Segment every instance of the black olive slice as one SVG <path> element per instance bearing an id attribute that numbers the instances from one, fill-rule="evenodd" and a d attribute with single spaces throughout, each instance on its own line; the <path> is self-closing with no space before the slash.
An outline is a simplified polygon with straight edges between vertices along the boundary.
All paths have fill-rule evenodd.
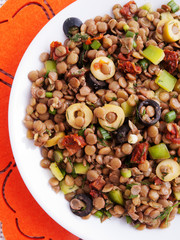
<path id="1" fill-rule="evenodd" d="M 108 86 L 108 84 L 104 81 L 97 80 L 91 73 L 92 72 L 86 72 L 85 76 L 86 82 L 87 85 L 91 88 L 96 91 L 100 89 L 106 89 Z"/>
<path id="2" fill-rule="evenodd" d="M 130 128 L 128 123 L 128 119 L 126 117 L 124 124 L 119 128 L 118 129 L 115 138 L 116 136 L 116 142 L 117 144 L 121 144 L 127 142 L 128 132 L 129 134 Z"/>
<path id="3" fill-rule="evenodd" d="M 93 207 L 91 198 L 89 197 L 85 194 L 79 194 L 75 196 L 70 202 L 70 208 L 73 213 L 78 216 L 83 217 L 88 215 L 92 211 Z M 73 200 L 76 199 L 77 199 L 81 201 L 85 204 L 85 208 L 84 206 L 83 208 L 79 210 L 75 209 L 73 209 Z"/>
<path id="4" fill-rule="evenodd" d="M 137 114 L 140 121 L 143 125 L 148 126 L 154 125 L 157 121 L 158 122 L 161 116 L 161 110 L 159 105 L 156 101 L 149 99 L 148 99 L 144 101 L 139 104 L 138 110 Z M 143 106 L 148 107 L 146 106 L 151 106 L 153 107 L 155 111 L 155 116 L 154 114 L 153 118 L 150 118 L 150 121 L 147 121 L 143 119 L 144 112 L 143 114 L 140 114 L 141 111 L 140 111 Z"/>
<path id="5" fill-rule="evenodd" d="M 68 18 L 64 21 L 63 26 L 63 30 L 66 36 L 69 37 L 73 35 L 73 33 L 72 35 L 73 31 L 79 30 L 77 29 L 80 28 L 82 24 L 82 21 L 80 19 L 73 17 L 70 18 Z"/>

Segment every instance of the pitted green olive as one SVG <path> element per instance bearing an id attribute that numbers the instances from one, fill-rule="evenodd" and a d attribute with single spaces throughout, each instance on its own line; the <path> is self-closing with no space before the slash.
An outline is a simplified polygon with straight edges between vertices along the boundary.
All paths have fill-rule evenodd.
<path id="1" fill-rule="evenodd" d="M 123 123 L 125 119 L 125 115 L 123 109 L 120 107 L 115 105 L 109 104 L 107 104 L 102 107 L 105 111 L 105 116 L 102 120 L 102 118 L 98 118 L 99 122 L 102 127 L 108 131 L 114 131 L 120 127 Z"/>
<path id="2" fill-rule="evenodd" d="M 162 161 L 161 161 L 156 168 L 156 174 L 161 180 L 166 181 L 171 181 L 180 175 L 180 166 L 177 162 L 172 159 L 167 159 Z"/>
<path id="3" fill-rule="evenodd" d="M 93 60 L 90 67 L 91 72 L 94 76 L 97 79 L 103 81 L 109 79 L 114 76 L 115 72 L 115 67 L 114 63 L 111 59 L 107 57 L 104 57 L 100 56 L 102 57 L 98 57 Z"/>
<path id="4" fill-rule="evenodd" d="M 93 118 L 93 114 L 89 107 L 88 107 L 83 103 L 76 103 L 69 106 L 66 111 L 66 118 L 69 125 L 76 129 L 86 128 L 91 122 Z M 77 125 L 77 119 L 78 117 L 82 117 L 84 120 L 84 122 L 82 126 Z"/>

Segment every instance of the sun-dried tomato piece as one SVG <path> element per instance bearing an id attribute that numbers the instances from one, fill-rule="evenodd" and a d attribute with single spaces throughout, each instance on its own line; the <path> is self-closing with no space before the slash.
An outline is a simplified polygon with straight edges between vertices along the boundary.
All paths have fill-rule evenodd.
<path id="1" fill-rule="evenodd" d="M 86 143 L 83 137 L 82 136 L 78 136 L 78 134 L 71 134 L 69 135 L 68 135 L 63 138 L 62 145 L 63 146 L 67 149 L 70 154 L 70 156 L 74 154 L 86 145 Z"/>
<path id="2" fill-rule="evenodd" d="M 94 188 L 99 191 L 102 190 L 103 186 L 104 188 L 105 182 L 102 176 L 99 176 L 95 181 L 90 184 L 90 186 Z"/>
<path id="3" fill-rule="evenodd" d="M 99 40 L 103 38 L 103 34 L 101 32 L 101 34 L 97 36 L 92 38 L 93 37 L 88 37 L 88 38 L 85 42 L 86 45 L 90 45 L 91 44 L 93 40 Z"/>
<path id="4" fill-rule="evenodd" d="M 139 164 L 144 163 L 147 157 L 148 147 L 149 146 L 147 142 L 143 142 L 145 143 L 141 143 L 137 144 L 132 153 L 131 162 L 132 163 L 137 163 Z"/>
<path id="5" fill-rule="evenodd" d="M 133 1 L 129 1 L 128 3 L 123 6 L 120 10 L 120 13 L 127 19 L 131 19 L 134 15 L 135 14 L 131 12 L 130 9 L 130 5 L 133 4 L 137 4 Z"/>
<path id="6" fill-rule="evenodd" d="M 171 124 L 172 128 L 170 132 L 167 128 L 167 132 L 165 136 L 166 138 L 167 139 L 171 141 L 171 142 L 176 144 L 180 144 L 180 139 L 179 130 L 177 124 L 173 123 Z"/>
<path id="7" fill-rule="evenodd" d="M 98 191 L 97 191 L 93 189 L 92 188 L 89 194 L 93 197 L 91 198 L 97 198 L 99 195 Z"/>
<path id="8" fill-rule="evenodd" d="M 125 55 L 121 53 L 118 54 L 118 59 L 122 61 L 121 62 L 127 61 L 131 61 L 133 58 L 131 56 L 132 52 L 129 53 Z"/>
<path id="9" fill-rule="evenodd" d="M 178 66 L 178 53 L 174 51 L 166 50 L 164 50 L 165 55 L 164 60 L 164 67 L 168 72 L 172 74 L 177 68 Z"/>
<path id="10" fill-rule="evenodd" d="M 160 179 L 156 176 L 154 179 L 154 183 L 155 185 L 159 185 L 162 184 L 162 180 Z"/>
<path id="11" fill-rule="evenodd" d="M 130 73 L 134 75 L 139 74 L 142 72 L 142 68 L 139 66 L 135 65 L 135 63 L 133 62 L 127 61 L 125 62 L 119 61 L 118 64 L 119 69 L 124 72 L 126 73 Z"/>
<path id="12" fill-rule="evenodd" d="M 56 48 L 62 45 L 62 43 L 57 41 L 53 41 L 50 45 L 50 58 L 55 60 L 57 60 L 53 58 L 54 53 Z"/>

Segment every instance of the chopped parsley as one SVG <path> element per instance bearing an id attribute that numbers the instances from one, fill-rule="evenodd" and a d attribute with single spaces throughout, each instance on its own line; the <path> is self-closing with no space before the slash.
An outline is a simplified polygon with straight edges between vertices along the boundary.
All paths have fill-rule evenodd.
<path id="1" fill-rule="evenodd" d="M 138 195 L 135 195 L 131 194 L 128 198 L 128 199 L 132 199 L 138 197 Z"/>
<path id="2" fill-rule="evenodd" d="M 111 139 L 111 135 L 107 132 L 109 131 L 107 131 L 103 128 L 102 127 L 98 127 L 99 130 L 104 140 L 105 140 Z"/>
<path id="3" fill-rule="evenodd" d="M 74 36 L 70 37 L 71 40 L 75 42 L 78 42 L 82 40 L 87 40 L 89 36 L 90 35 L 85 34 L 83 35 L 80 33 L 75 34 Z"/>
<path id="4" fill-rule="evenodd" d="M 174 207 L 178 207 L 176 206 L 180 205 L 180 202 L 177 203 L 172 206 L 166 207 L 164 211 L 165 212 L 163 212 L 158 216 L 154 219 L 156 219 L 160 218 L 161 222 L 162 221 L 165 219 L 166 219 L 166 223 L 168 223 L 169 218 L 170 214 L 174 208 Z"/>

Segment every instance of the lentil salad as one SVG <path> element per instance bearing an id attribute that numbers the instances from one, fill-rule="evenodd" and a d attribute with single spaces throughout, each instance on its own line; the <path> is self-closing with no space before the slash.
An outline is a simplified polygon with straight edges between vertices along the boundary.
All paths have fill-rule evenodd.
<path id="1" fill-rule="evenodd" d="M 178 39 L 172 43 L 159 38 L 158 25 L 162 27 L 161 22 L 163 13 L 170 13 L 177 20 L 171 9 L 164 5 L 156 12 L 147 12 L 150 10 L 138 8 L 133 1 L 123 7 L 119 5 L 113 7 L 114 19 L 109 16 L 99 17 L 88 21 L 81 25 L 79 33 L 77 27 L 63 45 L 57 42 L 52 42 L 50 54 L 43 53 L 40 57 L 45 66 L 42 70 L 29 72 L 29 79 L 33 82 L 31 90 L 32 96 L 25 120 L 25 124 L 28 129 L 28 136 L 34 139 L 35 145 L 42 147 L 42 154 L 44 158 L 41 162 L 42 166 L 50 168 L 54 176 L 50 181 L 51 186 L 57 191 L 62 190 L 75 214 L 79 211 L 81 216 L 86 218 L 93 214 L 99 217 L 103 221 L 111 216 L 120 217 L 124 215 L 139 229 L 145 228 L 166 227 L 177 211 L 178 203 L 178 178 L 179 172 L 177 162 L 179 145 L 178 138 L 178 81 L 173 78 L 178 79 Z M 163 49 L 154 61 L 161 61 L 152 65 L 153 59 L 148 59 L 148 46 L 156 46 L 156 50 Z M 154 19 L 149 21 L 149 15 L 158 15 L 159 22 L 155 26 Z M 170 87 L 162 84 L 165 77 L 168 82 L 173 82 Z M 175 164 L 172 178 L 168 166 Z M 97 69 L 105 75 L 105 79 L 100 79 Z M 142 24 L 148 20 L 151 24 L 146 27 Z M 155 106 L 156 102 L 160 109 L 159 115 Z M 141 36 L 141 31 L 148 32 Z M 109 76 L 114 68 L 114 75 Z M 88 211 L 84 217 L 84 209 Z M 132 29 L 137 24 L 137 30 Z M 171 20 L 167 19 L 167 26 Z M 142 46 L 138 45 L 141 39 Z M 152 125 L 153 120 L 158 120 Z M 122 24 L 122 28 L 117 26 Z M 170 180 L 165 179 L 170 176 Z M 148 99 L 148 105 L 145 104 Z M 151 44 L 147 44 L 149 40 Z"/>

